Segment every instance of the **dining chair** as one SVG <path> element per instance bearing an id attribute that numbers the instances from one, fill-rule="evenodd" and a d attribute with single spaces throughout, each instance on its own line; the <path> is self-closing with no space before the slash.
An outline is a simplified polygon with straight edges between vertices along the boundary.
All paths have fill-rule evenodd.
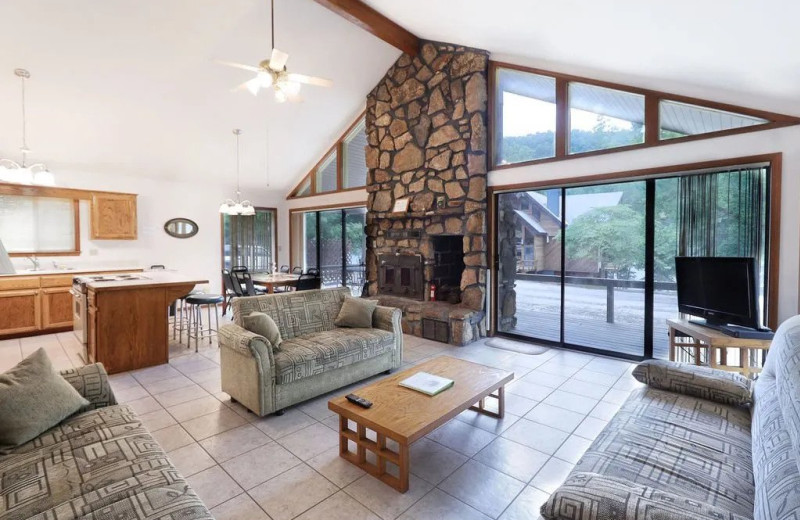
<path id="1" fill-rule="evenodd" d="M 319 289 L 321 288 L 321 277 L 315 276 L 308 274 L 301 274 L 296 283 L 295 286 L 296 291 Z"/>
<path id="2" fill-rule="evenodd" d="M 317 268 L 313 267 L 307 269 L 306 274 L 312 275 L 318 277 L 320 276 L 320 270 Z"/>
<path id="3" fill-rule="evenodd" d="M 279 270 L 280 273 L 289 273 L 289 266 L 287 265 L 282 265 Z"/>
<path id="4" fill-rule="evenodd" d="M 225 316 L 228 308 L 232 299 L 238 296 L 244 296 L 244 292 L 240 284 L 238 284 L 230 271 L 223 268 L 222 273 L 223 283 L 225 291 L 224 292 L 223 316 Z"/>
<path id="5" fill-rule="evenodd" d="M 155 264 L 157 265 L 152 265 L 148 268 L 151 270 L 165 270 L 165 265 L 159 264 Z"/>
<path id="6" fill-rule="evenodd" d="M 267 292 L 261 289 L 256 289 L 249 271 L 235 271 L 231 273 L 235 279 L 236 285 L 240 286 L 244 296 L 255 296 Z"/>
<path id="7" fill-rule="evenodd" d="M 302 275 L 303 273 L 302 268 L 298 266 L 296 266 L 292 268 L 292 274 L 298 275 Z"/>

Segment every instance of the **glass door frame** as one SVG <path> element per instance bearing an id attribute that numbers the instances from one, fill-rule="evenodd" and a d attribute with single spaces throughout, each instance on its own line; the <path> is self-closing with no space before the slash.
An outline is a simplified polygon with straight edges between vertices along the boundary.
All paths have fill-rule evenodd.
<path id="1" fill-rule="evenodd" d="M 764 156 L 660 168 L 640 172 L 626 172 L 585 177 L 578 180 L 563 179 L 547 182 L 489 187 L 490 218 L 491 276 L 490 334 L 595 354 L 637 361 L 653 358 L 653 327 L 655 284 L 655 215 L 656 183 L 658 179 L 670 178 L 742 168 L 763 167 L 767 168 L 766 183 L 766 197 L 764 297 L 766 324 L 775 330 L 777 326 L 777 310 L 779 277 L 778 250 L 780 239 L 781 153 Z M 645 182 L 645 256 L 644 305 L 644 341 L 643 356 L 630 355 L 609 350 L 566 343 L 564 326 L 566 241 L 561 240 L 561 300 L 560 341 L 535 338 L 498 330 L 497 275 L 500 263 L 497 240 L 499 235 L 498 220 L 499 196 L 510 192 L 560 189 L 561 201 L 565 201 L 566 189 L 578 187 L 625 183 L 623 182 Z M 561 230 L 563 236 L 566 219 L 562 219 Z"/>

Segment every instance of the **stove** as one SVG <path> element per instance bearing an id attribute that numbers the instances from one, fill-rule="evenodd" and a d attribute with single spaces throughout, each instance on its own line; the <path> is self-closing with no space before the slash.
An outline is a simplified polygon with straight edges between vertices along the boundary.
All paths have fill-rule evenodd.
<path id="1" fill-rule="evenodd" d="M 140 280 L 149 279 L 149 277 L 136 273 L 106 273 L 108 274 L 91 275 L 75 276 L 73 279 L 73 289 L 85 294 L 87 292 L 86 285 L 87 283 L 98 282 L 121 281 Z"/>

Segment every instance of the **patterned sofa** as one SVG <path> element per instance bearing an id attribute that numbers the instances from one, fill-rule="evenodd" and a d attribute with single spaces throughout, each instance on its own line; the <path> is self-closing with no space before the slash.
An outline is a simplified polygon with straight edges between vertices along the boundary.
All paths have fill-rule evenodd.
<path id="1" fill-rule="evenodd" d="M 86 408 L 33 440 L 0 457 L 0 520 L 17 520 L 28 519 L 51 520 L 92 519 L 103 520 L 180 519 L 184 520 L 213 519 L 211 514 L 171 463 L 160 446 L 142 425 L 134 412 L 127 406 L 117 404 L 101 364 L 60 372 L 90 403 Z"/>
<path id="2" fill-rule="evenodd" d="M 647 362 L 636 368 L 633 374 L 648 385 L 632 395 L 590 447 L 562 485 L 540 509 L 545 519 L 716 519 L 797 520 L 800 516 L 800 332 L 799 316 L 786 321 L 776 333 L 762 373 L 754 385 L 751 405 L 734 405 L 749 396 L 749 382 L 735 374 L 703 367 L 665 362 Z"/>
<path id="3" fill-rule="evenodd" d="M 259 416 L 281 411 L 287 407 L 386 371 L 399 368 L 401 364 L 403 340 L 400 309 L 377 306 L 373 316 L 373 328 L 338 328 L 333 325 L 346 295 L 351 295 L 348 287 L 235 298 L 232 303 L 234 323 L 220 327 L 219 334 L 222 390 Z M 282 339 L 279 349 L 274 349 L 267 339 L 244 329 L 242 317 L 254 311 L 263 312 L 271 316 L 279 327 Z"/>

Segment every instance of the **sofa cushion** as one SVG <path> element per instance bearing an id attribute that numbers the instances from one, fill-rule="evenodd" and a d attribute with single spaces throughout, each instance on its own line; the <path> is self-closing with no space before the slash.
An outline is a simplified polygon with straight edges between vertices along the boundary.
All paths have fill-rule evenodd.
<path id="1" fill-rule="evenodd" d="M 632 372 L 633 377 L 639 381 L 651 387 L 715 401 L 725 404 L 736 406 L 748 405 L 751 401 L 751 381 L 740 374 L 733 372 L 728 372 L 704 366 L 653 359 L 642 362 Z"/>
<path id="2" fill-rule="evenodd" d="M 754 483 L 752 464 L 750 426 L 751 422 L 749 409 L 728 406 L 702 399 L 645 387 L 633 394 L 593 443 L 575 467 L 574 472 L 588 472 L 623 479 L 661 491 L 707 503 L 739 515 L 751 516 L 753 511 Z"/>
<path id="3" fill-rule="evenodd" d="M 49 358 L 44 350 L 40 348 L 7 372 L 0 374 L 0 442 L 0 454 L 34 438 L 90 404 L 71 384 L 54 371 Z"/>
<path id="4" fill-rule="evenodd" d="M 90 411 L 73 417 L 0 458 L 0 519 L 47 518 L 62 520 L 89 518 L 153 519 L 158 518 L 213 519 L 210 513 L 173 466 L 160 446 L 147 431 L 128 406 L 111 406 Z"/>
<path id="5" fill-rule="evenodd" d="M 274 353 L 276 372 L 276 384 L 286 384 L 376 357 L 394 349 L 394 333 L 379 329 L 366 329 L 336 328 L 328 331 L 307 334 L 283 341 L 281 351 Z"/>
<path id="6" fill-rule="evenodd" d="M 243 316 L 244 328 L 249 331 L 264 337 L 268 340 L 274 349 L 279 350 L 282 339 L 280 331 L 276 323 L 268 314 L 260 312 L 251 312 L 249 316 Z"/>
<path id="7" fill-rule="evenodd" d="M 346 297 L 343 303 L 340 311 L 334 323 L 336 327 L 365 328 L 371 328 L 373 315 L 378 303 L 376 300 L 371 300 L 358 298 Z"/>

